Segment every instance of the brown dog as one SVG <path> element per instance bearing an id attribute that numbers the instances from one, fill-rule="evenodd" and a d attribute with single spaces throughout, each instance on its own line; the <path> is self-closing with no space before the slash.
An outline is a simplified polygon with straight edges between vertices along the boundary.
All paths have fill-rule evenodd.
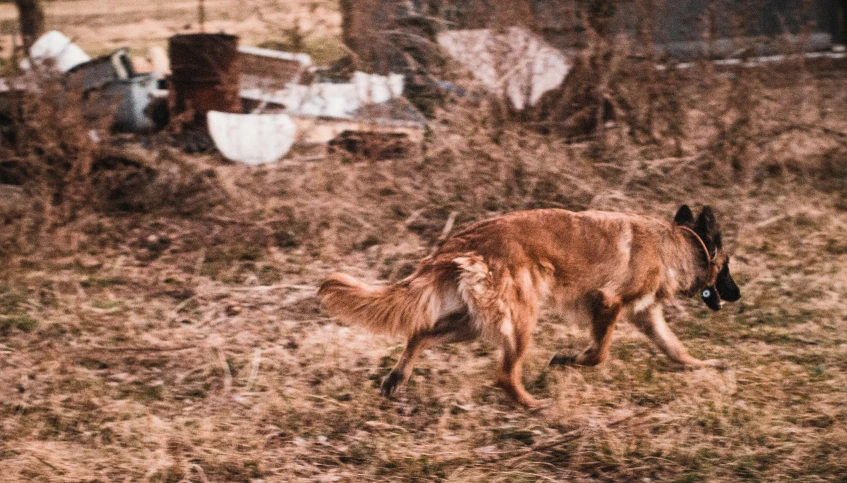
<path id="1" fill-rule="evenodd" d="M 741 295 L 729 272 L 729 262 L 711 209 L 706 206 L 695 220 L 690 209 L 683 204 L 672 223 L 639 215 L 592 211 L 574 213 L 559 208 L 516 212 L 479 222 L 446 240 L 434 254 L 422 260 L 414 274 L 391 286 L 372 286 L 345 274 L 332 274 L 321 286 L 318 293 L 329 312 L 341 320 L 363 325 L 375 332 L 406 335 L 409 342 L 398 363 L 382 383 L 382 393 L 389 396 L 410 377 L 414 361 L 423 349 L 433 344 L 466 341 L 482 336 L 503 347 L 504 357 L 496 381 L 516 402 L 532 407 L 539 403 L 525 390 L 521 380 L 521 364 L 536 324 L 540 304 L 544 301 L 590 321 L 593 343 L 579 355 L 556 355 L 550 364 L 596 365 L 608 357 L 612 334 L 619 317 L 627 315 L 670 359 L 688 366 L 712 366 L 720 364 L 713 360 L 702 361 L 691 356 L 665 323 L 661 303 L 679 293 L 692 296 L 700 292 L 705 303 L 717 311 L 721 300 L 736 301 Z"/>

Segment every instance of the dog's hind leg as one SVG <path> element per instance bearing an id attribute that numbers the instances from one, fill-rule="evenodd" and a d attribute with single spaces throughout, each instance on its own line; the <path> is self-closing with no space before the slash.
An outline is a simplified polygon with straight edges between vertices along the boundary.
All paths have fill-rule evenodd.
<path id="1" fill-rule="evenodd" d="M 633 315 L 633 322 L 637 328 L 650 338 L 660 350 L 672 360 L 688 367 L 723 367 L 723 362 L 716 360 L 701 360 L 691 356 L 676 336 L 670 329 L 664 318 L 661 304 L 655 304 L 649 308 Z"/>
<path id="2" fill-rule="evenodd" d="M 432 329 L 415 335 L 408 340 L 407 345 L 398 362 L 381 384 L 381 391 L 384 396 L 389 397 L 394 394 L 399 387 L 406 384 L 412 372 L 414 362 L 423 350 L 437 344 L 461 342 L 472 340 L 480 334 L 470 323 L 470 317 L 467 311 L 450 313 L 438 320 Z"/>
<path id="3" fill-rule="evenodd" d="M 512 314 L 512 318 L 505 318 L 501 323 L 502 342 L 504 351 L 502 363 L 497 374 L 497 385 L 503 389 L 517 403 L 530 407 L 536 407 L 541 404 L 525 388 L 522 382 L 522 362 L 531 339 L 537 320 L 537 315 L 533 307 L 525 307 L 521 310 L 517 310 Z"/>
<path id="4" fill-rule="evenodd" d="M 606 360 L 609 354 L 613 332 L 622 309 L 622 304 L 619 298 L 609 296 L 603 290 L 597 290 L 590 295 L 587 304 L 590 310 L 592 319 L 591 323 L 592 343 L 589 347 L 579 354 L 575 355 L 562 355 L 558 354 L 550 361 L 550 365 L 571 365 L 594 366 Z"/>

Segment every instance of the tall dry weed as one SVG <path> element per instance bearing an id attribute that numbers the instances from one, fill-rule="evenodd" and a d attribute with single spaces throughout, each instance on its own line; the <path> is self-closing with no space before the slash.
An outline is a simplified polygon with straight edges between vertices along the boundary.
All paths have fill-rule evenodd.
<path id="1" fill-rule="evenodd" d="M 49 70 L 39 70 L 21 78 L 24 89 L 11 98 L 13 108 L 6 131 L 0 140 L 0 152 L 4 156 L 0 168 L 0 183 L 17 193 L 19 209 L 13 213 L 9 210 L 3 221 L 10 228 L 3 233 L 4 256 L 19 251 L 32 251 L 43 241 L 49 242 L 55 229 L 69 225 L 91 213 L 149 213 L 157 211 L 176 215 L 193 214 L 227 203 L 226 195 L 210 169 L 167 147 L 159 137 L 148 141 L 158 148 L 150 150 L 126 142 L 110 133 L 114 112 L 102 109 L 104 104 L 96 101 L 97 92 L 84 92 L 69 83 L 68 78 Z"/>
<path id="2" fill-rule="evenodd" d="M 20 105 L 17 118 L 13 119 L 14 133 L 6 150 L 27 174 L 28 186 L 43 203 L 45 220 L 47 224 L 60 223 L 73 218 L 79 208 L 92 197 L 90 175 L 97 146 L 97 138 L 103 130 L 88 121 L 83 110 L 82 93 L 77 90 L 68 89 L 62 78 L 49 72 L 37 72 L 25 80 L 30 87 L 21 93 L 18 99 Z"/>

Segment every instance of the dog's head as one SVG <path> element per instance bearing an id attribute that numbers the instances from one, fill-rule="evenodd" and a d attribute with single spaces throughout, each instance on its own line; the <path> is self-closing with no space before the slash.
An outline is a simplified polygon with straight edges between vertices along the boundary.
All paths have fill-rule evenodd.
<path id="1" fill-rule="evenodd" d="M 729 266 L 730 262 L 729 257 L 723 247 L 721 234 L 712 209 L 708 206 L 704 207 L 696 219 L 687 205 L 682 205 L 674 218 L 674 224 L 687 227 L 695 232 L 703 242 L 712 262 L 705 286 L 701 293 L 701 297 L 706 305 L 713 310 L 719 310 L 721 306 L 721 301 L 735 302 L 741 298 L 740 290 L 731 276 Z M 703 251 L 700 246 L 698 251 Z M 704 260 L 707 255 L 703 254 Z"/>

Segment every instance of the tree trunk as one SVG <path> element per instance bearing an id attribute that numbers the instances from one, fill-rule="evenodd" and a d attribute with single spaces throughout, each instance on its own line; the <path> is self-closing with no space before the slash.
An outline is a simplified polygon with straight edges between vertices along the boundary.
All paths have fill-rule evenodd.
<path id="1" fill-rule="evenodd" d="M 44 33 L 45 15 L 42 0 L 15 0 L 19 13 L 19 17 L 21 33 L 25 50 L 27 55 L 32 44 Z"/>

